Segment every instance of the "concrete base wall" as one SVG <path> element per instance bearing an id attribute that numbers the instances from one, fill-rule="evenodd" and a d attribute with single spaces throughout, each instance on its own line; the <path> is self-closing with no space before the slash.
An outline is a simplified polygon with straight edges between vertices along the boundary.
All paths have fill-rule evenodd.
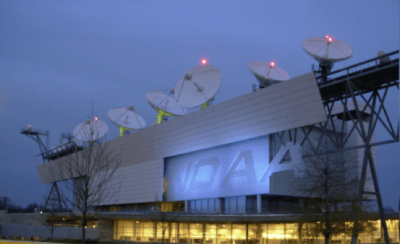
<path id="1" fill-rule="evenodd" d="M 15 238 L 13 236 L 20 237 L 25 237 L 26 240 L 30 237 L 39 237 L 40 240 L 46 240 L 50 238 L 51 234 L 50 230 L 45 226 L 33 225 L 22 225 L 4 224 L 0 224 L 0 238 L 11 239 Z M 81 239 L 82 235 L 81 228 L 69 227 L 57 227 L 54 231 L 53 238 L 54 240 L 67 239 Z M 88 228 L 86 231 L 86 240 L 97 240 L 99 236 L 99 232 L 98 229 Z"/>

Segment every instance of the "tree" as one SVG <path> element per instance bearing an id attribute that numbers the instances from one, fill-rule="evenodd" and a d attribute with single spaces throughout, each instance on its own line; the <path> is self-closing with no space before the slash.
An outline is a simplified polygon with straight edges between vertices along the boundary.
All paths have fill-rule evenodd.
<path id="1" fill-rule="evenodd" d="M 303 223 L 299 228 L 300 235 L 311 236 L 315 237 L 322 233 L 325 238 L 325 243 L 328 244 L 333 235 L 343 233 L 345 229 L 345 224 L 344 219 L 349 217 L 352 214 L 362 214 L 365 206 L 356 204 L 358 194 L 357 193 L 359 186 L 358 167 L 358 163 L 356 158 L 352 152 L 344 153 L 332 153 L 328 150 L 332 148 L 325 138 L 323 149 L 316 150 L 314 147 L 306 151 L 303 162 L 297 169 L 298 174 L 293 188 L 299 195 L 308 197 L 303 198 Z M 364 231 L 362 227 L 358 231 Z M 357 210 L 358 206 L 363 207 Z"/>
<path id="2" fill-rule="evenodd" d="M 37 211 L 39 209 L 39 205 L 36 203 L 30 203 L 32 204 L 28 204 L 28 205 L 24 210 L 24 212 L 29 213 L 34 213 L 36 208 Z"/>
<path id="3" fill-rule="evenodd" d="M 0 209 L 4 210 L 8 210 L 10 207 L 11 205 L 12 207 L 12 202 L 10 198 L 6 197 L 4 197 L 0 196 Z"/>
<path id="4" fill-rule="evenodd" d="M 160 202 L 156 202 L 154 207 L 152 207 L 152 211 L 153 213 L 158 215 L 158 221 L 156 222 L 157 226 L 156 225 L 157 233 L 157 239 L 156 241 L 163 243 L 167 242 L 168 243 L 175 242 L 178 240 L 171 240 L 172 236 L 177 233 L 172 233 L 175 228 L 176 230 L 176 226 L 171 226 L 177 223 L 171 223 L 176 220 L 180 213 L 179 210 L 183 210 L 181 209 L 174 209 L 174 204 L 172 203 Z"/>
<path id="5" fill-rule="evenodd" d="M 47 195 L 43 196 L 43 200 L 46 201 L 48 194 L 51 194 L 50 199 L 45 209 L 42 203 L 39 207 L 42 211 L 40 211 L 40 215 L 43 222 L 42 222 L 45 227 L 49 230 L 51 234 L 50 237 L 50 241 L 53 241 L 54 236 L 54 232 L 56 228 L 60 227 L 57 220 L 56 219 L 58 216 L 59 218 L 58 213 L 63 212 L 70 212 L 66 205 L 64 208 L 60 207 L 58 203 L 55 199 L 57 198 L 56 193 L 56 192 L 49 190 Z M 62 201 L 63 204 L 66 201 Z"/>
<path id="6" fill-rule="evenodd" d="M 86 126 L 82 126 L 81 138 L 88 138 L 83 141 L 90 141 L 82 144 L 86 149 L 79 151 L 77 146 L 75 153 L 62 157 L 57 165 L 53 173 L 60 179 L 64 179 L 60 187 L 62 197 L 67 205 L 72 207 L 74 211 L 81 212 L 82 236 L 82 243 L 85 243 L 85 229 L 87 225 L 87 221 L 89 212 L 96 211 L 95 207 L 109 202 L 115 195 L 118 191 L 119 187 L 118 181 L 113 177 L 120 164 L 119 154 L 113 152 L 110 146 L 109 142 L 104 142 L 100 141 L 96 130 L 98 127 L 97 120 L 90 122 L 88 119 Z"/>
<path id="7" fill-rule="evenodd" d="M 58 210 L 56 207 L 56 206 L 55 202 L 52 201 L 48 204 L 49 208 L 43 209 L 44 211 L 42 212 L 41 210 L 40 215 L 42 216 L 43 224 L 50 232 L 51 233 L 50 240 L 51 241 L 53 241 L 54 233 L 55 229 L 60 226 L 56 224 L 56 220 L 55 220 Z"/>
<path id="8" fill-rule="evenodd" d="M 395 211 L 392 207 L 388 206 L 384 207 L 384 212 L 387 213 L 394 213 Z"/>

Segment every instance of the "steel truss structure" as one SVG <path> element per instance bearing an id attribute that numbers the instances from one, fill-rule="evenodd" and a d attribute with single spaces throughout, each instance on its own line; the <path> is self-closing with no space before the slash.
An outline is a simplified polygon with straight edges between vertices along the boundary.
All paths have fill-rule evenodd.
<path id="1" fill-rule="evenodd" d="M 27 136 L 39 144 L 39 148 L 41 153 L 37 156 L 41 155 L 42 157 L 43 163 L 45 163 L 53 160 L 53 158 L 47 156 L 51 151 L 48 150 L 49 146 L 49 136 L 50 136 L 48 131 L 32 130 L 33 129 L 29 130 L 27 128 L 23 128 L 20 132 L 25 135 Z M 55 202 L 55 200 L 58 204 L 59 209 L 62 209 L 62 204 L 58 187 L 57 182 L 53 182 L 52 185 L 51 189 L 44 205 L 43 210 L 45 210 L 49 202 L 50 201 Z M 41 138 L 41 136 L 45 136 L 46 138 L 46 147 L 44 144 Z"/>
<path id="2" fill-rule="evenodd" d="M 334 145 L 334 148 L 322 153 L 337 153 L 356 149 L 363 150 L 363 159 L 357 200 L 360 205 L 365 195 L 375 195 L 379 207 L 379 211 L 386 244 L 390 244 L 383 208 L 372 151 L 372 147 L 399 141 L 399 120 L 395 128 L 385 106 L 385 101 L 389 89 L 395 88 L 399 89 L 399 59 L 394 57 L 400 51 L 396 51 L 386 55 L 368 60 L 342 69 L 326 74 L 320 71 L 316 73 L 320 92 L 327 115 L 327 120 L 324 122 L 273 134 L 275 138 L 279 138 L 278 150 L 281 145 L 285 146 L 284 133 L 291 143 L 303 146 L 306 140 L 318 155 L 324 137 Z M 387 138 L 378 141 L 373 140 L 375 130 L 378 124 L 387 132 Z M 368 167 L 370 171 L 375 192 L 364 191 Z M 359 225 L 359 216 L 355 214 L 352 240 L 352 244 L 357 242 L 356 238 Z M 349 138 L 355 134 L 359 135 L 363 143 L 356 145 L 349 143 Z M 319 131 L 317 140 L 310 140 L 310 135 L 315 130 Z M 335 108 L 340 107 L 342 111 L 333 113 L 333 108 L 336 103 Z M 317 141 L 317 145 L 313 144 L 312 141 Z M 314 156 L 310 154 L 302 157 Z"/>

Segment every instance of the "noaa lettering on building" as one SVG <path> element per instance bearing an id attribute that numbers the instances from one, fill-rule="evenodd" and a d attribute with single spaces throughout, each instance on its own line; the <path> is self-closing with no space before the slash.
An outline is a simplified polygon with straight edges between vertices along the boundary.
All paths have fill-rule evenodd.
<path id="1" fill-rule="evenodd" d="M 269 143 L 268 136 L 261 137 L 204 150 L 167 158 L 165 159 L 166 201 L 175 201 L 188 199 L 221 197 L 230 196 L 256 194 L 269 192 L 269 184 L 268 177 L 263 177 L 269 165 Z"/>

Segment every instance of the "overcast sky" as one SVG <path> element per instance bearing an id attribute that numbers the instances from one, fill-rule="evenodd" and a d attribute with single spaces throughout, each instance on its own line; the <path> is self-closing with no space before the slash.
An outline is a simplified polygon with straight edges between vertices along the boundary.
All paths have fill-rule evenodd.
<path id="1" fill-rule="evenodd" d="M 34 128 L 51 131 L 50 147 L 59 145 L 61 132 L 70 132 L 91 115 L 91 102 L 94 102 L 94 114 L 109 125 L 108 140 L 119 136 L 118 128 L 109 121 L 106 115 L 109 109 L 133 104 L 137 112 L 151 125 L 155 120 L 156 113 L 147 102 L 144 94 L 148 91 L 173 88 L 184 72 L 199 64 L 200 59 L 204 57 L 221 70 L 223 81 L 214 103 L 219 103 L 251 92 L 252 84 L 258 83 L 248 69 L 248 63 L 255 60 L 268 62 L 273 61 L 293 78 L 311 71 L 310 67 L 315 61 L 302 50 L 302 42 L 309 37 L 330 35 L 350 45 L 353 49 L 353 58 L 335 64 L 334 70 L 375 57 L 378 51 L 391 52 L 399 49 L 399 1 L 392 0 L 382 1 L 170 1 L 27 1 L 0 1 L 0 196 L 11 197 L 13 202 L 25 206 L 32 202 L 42 202 L 46 187 L 40 183 L 36 167 L 42 163 L 41 158 L 35 156 L 40 152 L 37 144 L 19 132 L 22 127 L 32 123 Z M 378 147 L 376 164 L 384 206 L 390 206 L 397 211 L 399 199 L 400 147 L 397 143 Z M 399 111 L 399 90 L 393 89 L 388 95 L 387 107 L 396 124 Z M 378 130 L 376 139 L 383 139 Z"/>

